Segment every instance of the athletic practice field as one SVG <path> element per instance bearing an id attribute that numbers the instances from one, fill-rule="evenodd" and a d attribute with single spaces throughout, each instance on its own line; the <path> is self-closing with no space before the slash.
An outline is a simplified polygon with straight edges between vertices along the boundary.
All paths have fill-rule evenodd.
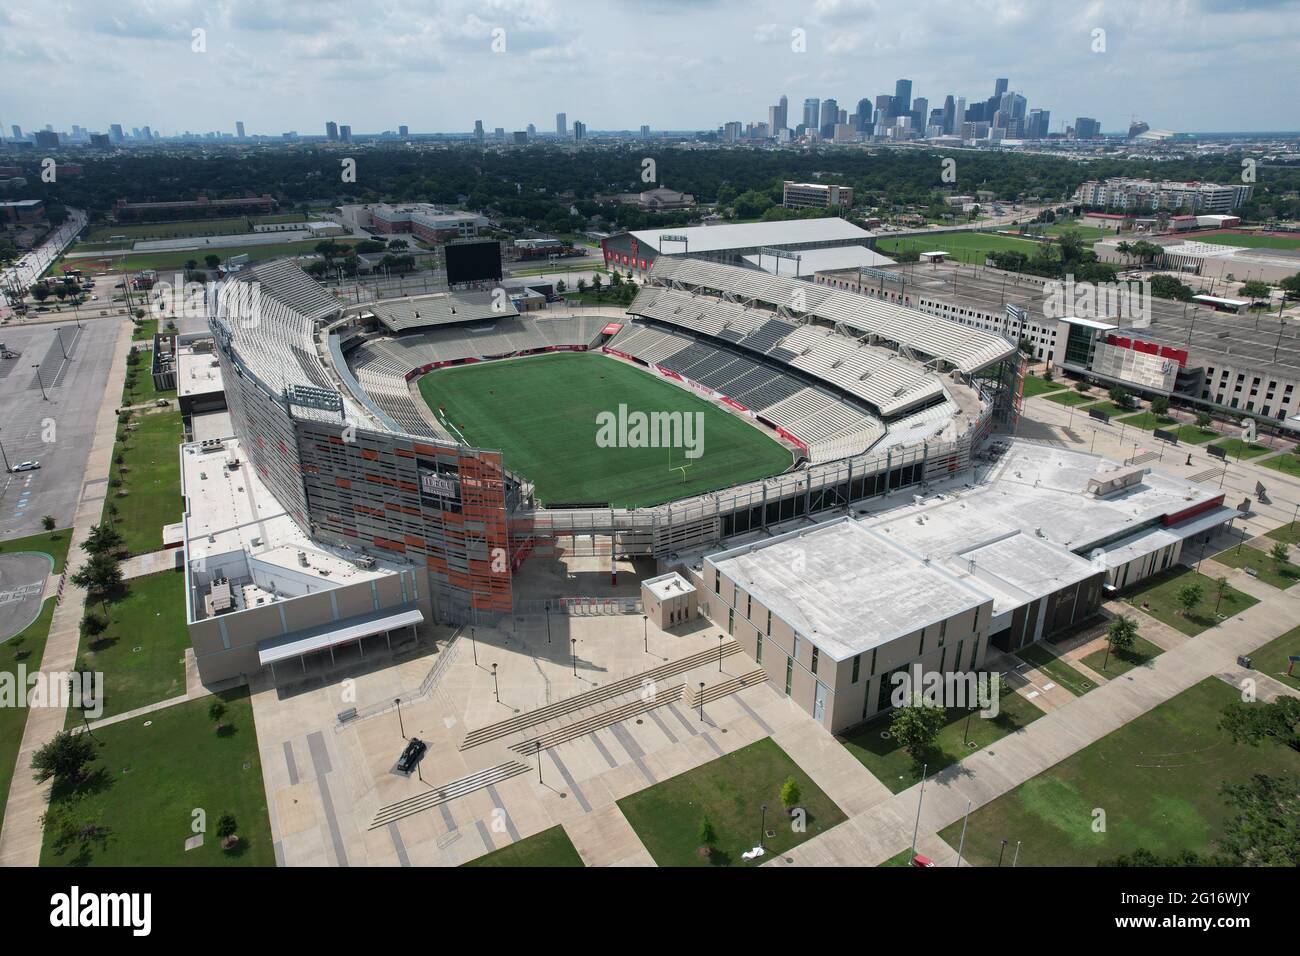
<path id="1" fill-rule="evenodd" d="M 895 252 L 910 250 L 919 253 L 934 251 L 946 251 L 953 258 L 968 264 L 983 265 L 986 254 L 991 251 L 1017 251 L 1033 257 L 1041 244 L 1033 240 L 980 232 L 956 232 L 880 239 L 877 243 L 877 250 L 887 256 Z"/>
<path id="2" fill-rule="evenodd" d="M 418 384 L 426 403 L 470 445 L 504 451 L 506 468 L 532 481 L 543 503 L 604 503 L 628 507 L 647 506 L 779 473 L 793 463 L 791 453 L 747 422 L 650 373 L 598 354 L 559 353 L 445 369 L 424 376 Z M 672 413 L 679 447 L 645 447 L 663 433 L 657 428 L 637 435 L 637 413 Z M 700 457 L 686 458 L 687 441 L 702 450 Z"/>

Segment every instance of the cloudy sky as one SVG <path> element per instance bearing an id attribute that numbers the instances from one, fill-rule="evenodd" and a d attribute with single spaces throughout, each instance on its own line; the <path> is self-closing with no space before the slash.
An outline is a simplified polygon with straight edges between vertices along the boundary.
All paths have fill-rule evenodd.
<path id="1" fill-rule="evenodd" d="M 217 0 L 5 0 L 0 9 L 0 122 L 28 129 L 149 125 L 165 133 L 232 129 L 242 119 L 249 133 L 320 132 L 329 118 L 365 133 L 409 125 L 413 131 L 468 131 L 477 117 L 491 127 L 552 129 L 558 110 L 600 128 L 706 129 L 731 120 L 760 121 L 782 92 L 790 98 L 792 126 L 806 97 L 834 97 L 851 112 L 859 99 L 892 91 L 895 78 L 906 77 L 937 107 L 948 92 L 973 100 L 991 95 L 994 77 L 1005 76 L 1033 107 L 1051 108 L 1053 131 L 1082 114 L 1097 117 L 1105 130 L 1123 130 L 1134 115 L 1159 128 L 1190 131 L 1300 130 L 1300 0 L 788 0 Z"/>

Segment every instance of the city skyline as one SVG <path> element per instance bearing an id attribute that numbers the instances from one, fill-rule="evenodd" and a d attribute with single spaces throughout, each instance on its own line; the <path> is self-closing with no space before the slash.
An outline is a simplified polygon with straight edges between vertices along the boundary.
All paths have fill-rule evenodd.
<path id="1" fill-rule="evenodd" d="M 378 4 L 361 20 L 344 5 L 286 3 L 269 10 L 239 1 L 213 11 L 189 0 L 118 4 L 113 12 L 55 8 L 21 0 L 0 11 L 0 45 L 8 63 L 43 70 L 41 83 L 29 83 L 5 106 L 4 127 L 108 130 L 113 122 L 170 134 L 245 126 L 250 135 L 321 134 L 326 119 L 350 120 L 356 135 L 408 127 L 415 132 L 467 133 L 479 117 L 487 127 L 552 129 L 557 111 L 597 129 L 708 130 L 732 121 L 761 123 L 782 93 L 795 105 L 788 122 L 796 126 L 804 99 L 834 99 L 849 112 L 908 77 L 915 95 L 940 108 L 949 94 L 974 103 L 990 95 L 994 78 L 1011 76 L 1011 90 L 1052 111 L 1052 133 L 1079 116 L 1097 117 L 1104 132 L 1122 132 L 1134 116 L 1156 127 L 1197 133 L 1300 130 L 1298 109 L 1266 64 L 1293 61 L 1300 48 L 1298 0 L 1170 0 L 1133 7 L 1102 1 L 1079 7 L 1063 4 L 1047 18 L 1041 4 L 928 2 L 897 8 L 864 0 L 824 0 L 794 11 L 772 2 L 671 4 L 684 30 L 649 33 L 635 27 L 652 9 L 642 0 L 602 5 L 600 17 L 588 16 L 584 5 L 525 0 L 425 5 Z M 651 86 L 657 94 L 629 102 L 623 82 L 590 83 L 595 74 Z M 100 91 L 90 107 L 83 98 L 87 87 Z M 1229 66 L 1236 77 L 1230 87 L 1220 81 Z"/>

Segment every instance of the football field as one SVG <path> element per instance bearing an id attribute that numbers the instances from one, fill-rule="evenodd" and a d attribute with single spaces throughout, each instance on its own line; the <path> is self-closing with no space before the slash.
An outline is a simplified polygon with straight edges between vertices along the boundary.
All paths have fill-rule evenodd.
<path id="1" fill-rule="evenodd" d="M 643 507 L 783 472 L 792 462 L 792 453 L 749 423 L 676 386 L 618 360 L 597 354 L 558 353 L 437 370 L 419 380 L 420 392 L 429 407 L 470 445 L 504 452 L 506 468 L 534 482 L 538 498 L 545 504 L 605 503 L 618 507 Z M 636 430 L 637 413 L 673 413 L 672 447 L 663 447 L 663 429 Z M 687 451 L 699 449 L 698 457 L 688 457 Z"/>

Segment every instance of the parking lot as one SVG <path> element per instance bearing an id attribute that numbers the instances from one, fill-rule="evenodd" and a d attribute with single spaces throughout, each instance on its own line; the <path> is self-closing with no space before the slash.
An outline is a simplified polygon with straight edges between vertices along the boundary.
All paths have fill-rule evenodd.
<path id="1" fill-rule="evenodd" d="M 0 343 L 17 357 L 0 360 L 0 448 L 7 463 L 0 477 L 0 539 L 28 535 L 40 530 L 43 515 L 52 515 L 59 527 L 70 525 L 80 494 L 95 421 L 100 408 L 118 334 L 125 319 L 96 318 L 90 322 L 12 326 L 0 329 Z M 25 461 L 40 461 L 40 469 L 14 473 L 7 469 Z"/>

